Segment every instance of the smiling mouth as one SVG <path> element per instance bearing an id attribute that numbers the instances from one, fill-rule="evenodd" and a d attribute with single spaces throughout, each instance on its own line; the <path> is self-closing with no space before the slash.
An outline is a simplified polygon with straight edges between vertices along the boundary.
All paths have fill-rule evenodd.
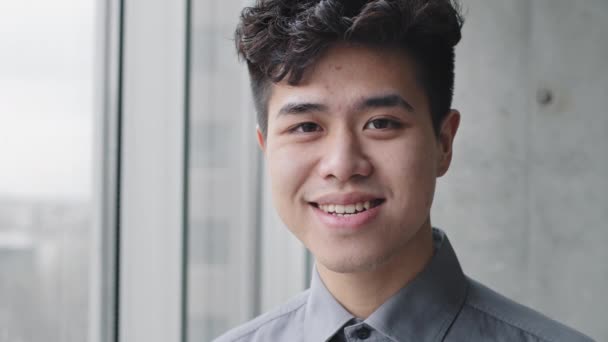
<path id="1" fill-rule="evenodd" d="M 309 202 L 312 206 L 321 210 L 329 214 L 336 216 L 350 216 L 355 215 L 376 207 L 382 204 L 386 200 L 382 199 L 373 199 L 375 200 L 342 205 L 344 204 L 320 204 L 313 202 Z"/>

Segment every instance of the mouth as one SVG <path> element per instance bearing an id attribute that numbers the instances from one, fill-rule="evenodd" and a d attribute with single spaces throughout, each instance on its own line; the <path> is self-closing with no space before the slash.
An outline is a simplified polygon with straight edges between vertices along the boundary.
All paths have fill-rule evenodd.
<path id="1" fill-rule="evenodd" d="M 379 206 L 386 201 L 383 199 L 374 199 L 368 201 L 346 204 L 330 204 L 332 203 L 321 204 L 314 202 L 309 202 L 310 205 L 323 211 L 328 214 L 341 217 L 348 217 L 356 215 L 365 212 Z"/>

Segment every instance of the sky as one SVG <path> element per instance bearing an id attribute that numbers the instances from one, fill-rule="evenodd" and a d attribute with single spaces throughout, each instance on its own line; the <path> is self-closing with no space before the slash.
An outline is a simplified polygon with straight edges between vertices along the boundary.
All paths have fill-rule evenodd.
<path id="1" fill-rule="evenodd" d="M 85 199 L 91 197 L 92 173 L 94 165 L 93 149 L 94 93 L 97 89 L 94 81 L 97 43 L 96 39 L 98 20 L 94 0 L 21 0 L 0 2 L 0 114 L 0 197 L 9 198 L 13 197 L 39 199 L 68 198 Z"/>

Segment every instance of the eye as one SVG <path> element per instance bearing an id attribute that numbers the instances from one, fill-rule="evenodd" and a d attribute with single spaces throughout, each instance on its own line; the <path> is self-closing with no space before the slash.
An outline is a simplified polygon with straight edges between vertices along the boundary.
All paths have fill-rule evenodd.
<path id="1" fill-rule="evenodd" d="M 289 132 L 296 133 L 309 133 L 319 131 L 321 130 L 321 128 L 318 124 L 311 122 L 306 122 L 297 125 L 289 130 L 291 131 Z"/>
<path id="2" fill-rule="evenodd" d="M 364 128 L 369 129 L 393 129 L 402 127 L 402 124 L 398 121 L 386 118 L 378 118 L 380 119 L 375 119 L 368 122 L 366 124 Z"/>

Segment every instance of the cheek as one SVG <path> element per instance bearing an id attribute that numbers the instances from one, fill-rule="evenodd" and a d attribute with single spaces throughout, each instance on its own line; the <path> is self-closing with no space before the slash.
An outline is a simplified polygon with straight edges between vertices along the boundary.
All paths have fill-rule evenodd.
<path id="1" fill-rule="evenodd" d="M 427 210 L 430 206 L 432 202 L 435 187 L 436 177 L 436 159 L 434 147 L 432 139 L 410 139 L 402 142 L 391 149 L 391 153 L 384 153 L 382 161 L 378 161 L 379 165 L 385 165 L 382 178 L 389 179 L 392 184 L 388 185 L 393 195 L 400 204 L 400 210 Z"/>
<path id="2" fill-rule="evenodd" d="M 304 232 L 302 227 L 306 226 L 307 219 L 305 215 L 305 210 L 307 208 L 302 201 L 305 200 L 305 185 L 313 175 L 314 169 L 312 157 L 292 148 L 275 149 L 267 154 L 267 165 L 271 183 L 272 201 L 278 215 L 287 228 L 293 232 L 300 240 L 305 241 Z"/>
<path id="3" fill-rule="evenodd" d="M 276 148 L 268 151 L 267 156 L 267 164 L 270 177 L 272 190 L 275 201 L 278 209 L 283 204 L 296 200 L 303 185 L 309 177 L 311 170 L 310 160 L 300 151 L 295 151 L 294 148 Z M 296 158 L 293 156 L 303 156 Z"/>

